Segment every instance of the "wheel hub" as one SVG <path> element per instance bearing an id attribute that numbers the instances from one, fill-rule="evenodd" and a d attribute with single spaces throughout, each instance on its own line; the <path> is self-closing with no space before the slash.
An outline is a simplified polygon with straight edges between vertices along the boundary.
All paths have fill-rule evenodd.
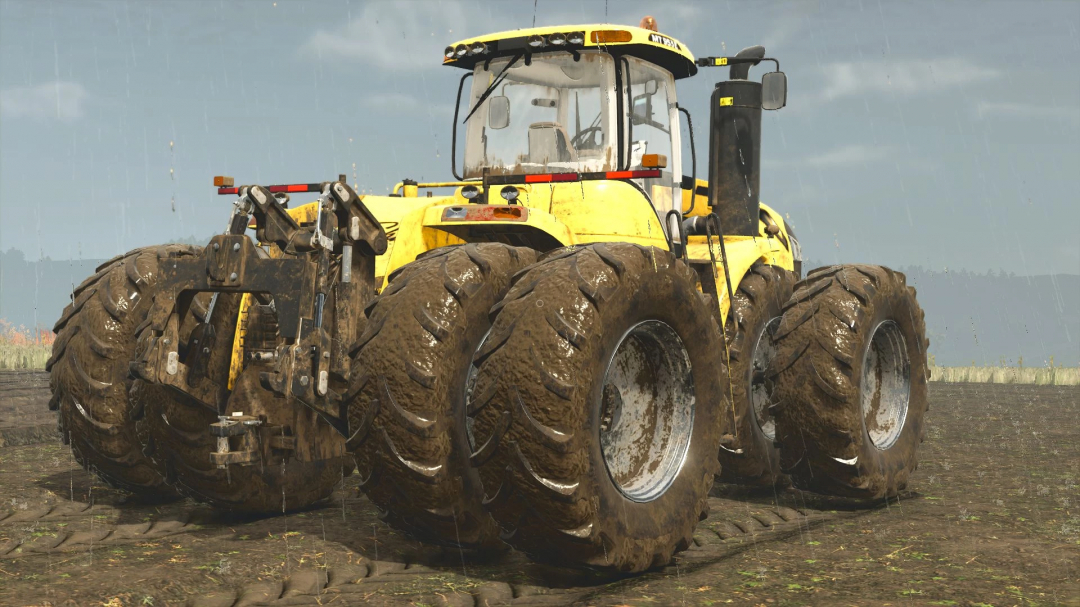
<path id="1" fill-rule="evenodd" d="M 898 325 L 892 320 L 880 323 L 875 329 L 863 360 L 861 390 L 861 409 L 864 427 L 872 443 L 881 451 L 892 446 L 900 435 L 905 423 L 910 397 L 910 364 L 904 337 Z"/>
<path id="2" fill-rule="evenodd" d="M 776 349 L 772 341 L 772 337 L 781 322 L 781 317 L 777 317 L 770 320 L 762 329 L 755 342 L 751 367 L 748 371 L 749 393 L 755 422 L 765 437 L 771 441 L 775 439 L 775 422 L 771 409 L 773 403 L 771 387 L 767 381 L 765 373 L 771 361 L 775 356 Z"/>
<path id="3" fill-rule="evenodd" d="M 600 445 L 608 473 L 615 486 L 629 499 L 640 502 L 651 501 L 661 496 L 678 476 L 688 451 L 693 425 L 695 398 L 689 355 L 677 333 L 666 323 L 650 319 L 635 325 L 620 340 L 606 369 L 600 407 Z"/>

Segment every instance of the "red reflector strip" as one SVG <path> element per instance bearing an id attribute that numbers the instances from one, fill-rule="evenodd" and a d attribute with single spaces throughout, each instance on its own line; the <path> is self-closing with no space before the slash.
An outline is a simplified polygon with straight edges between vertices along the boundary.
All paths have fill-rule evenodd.
<path id="1" fill-rule="evenodd" d="M 271 193 L 284 192 L 288 193 L 301 192 L 322 192 L 321 188 L 319 184 L 296 184 L 294 185 L 282 185 L 270 186 L 267 188 Z"/>
<path id="2" fill-rule="evenodd" d="M 579 173 L 535 174 L 495 176 L 488 178 L 488 185 L 520 184 L 570 182 L 593 180 L 619 180 L 657 178 L 661 178 L 661 169 L 647 169 L 645 170 Z"/>
<path id="3" fill-rule="evenodd" d="M 661 171 L 656 169 L 650 170 L 640 170 L 616 172 L 621 174 L 626 173 L 630 173 L 629 177 L 607 177 L 610 179 L 620 179 L 659 178 L 661 175 Z M 608 174 L 612 176 L 612 173 Z"/>
<path id="4" fill-rule="evenodd" d="M 272 193 L 289 193 L 306 192 L 321 193 L 322 189 L 321 184 L 294 184 L 290 185 L 276 185 L 268 186 L 267 189 Z M 239 195 L 240 187 L 218 187 L 218 195 Z"/>

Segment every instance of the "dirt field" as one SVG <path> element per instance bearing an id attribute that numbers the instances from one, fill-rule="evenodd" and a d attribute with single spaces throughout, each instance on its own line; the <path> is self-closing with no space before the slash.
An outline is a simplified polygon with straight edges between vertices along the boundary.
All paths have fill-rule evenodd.
<path id="1" fill-rule="evenodd" d="M 189 501 L 151 507 L 129 501 L 75 465 L 67 449 L 40 430 L 52 422 L 44 373 L 0 373 L 0 604 L 5 605 L 418 605 L 740 605 L 1080 605 L 1080 491 L 1080 389 L 1073 387 L 955 384 L 931 384 L 930 432 L 909 495 L 869 508 L 789 490 L 752 495 L 725 485 L 714 490 L 710 516 L 699 528 L 694 546 L 662 570 L 624 580 L 539 566 L 513 552 L 484 562 L 460 551 L 427 548 L 387 528 L 350 476 L 331 502 L 306 512 L 262 519 L 225 518 Z"/>

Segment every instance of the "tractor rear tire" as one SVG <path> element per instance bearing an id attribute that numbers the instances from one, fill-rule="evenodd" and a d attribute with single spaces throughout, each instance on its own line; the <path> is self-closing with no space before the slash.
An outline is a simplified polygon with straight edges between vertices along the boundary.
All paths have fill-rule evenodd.
<path id="1" fill-rule="evenodd" d="M 358 376 L 349 404 L 350 428 L 359 430 L 350 442 L 364 483 L 363 491 L 380 510 L 385 521 L 425 542 L 483 550 L 505 548 L 496 525 L 481 505 L 482 493 L 478 473 L 469 463 L 470 450 L 466 433 L 465 399 L 472 357 L 490 327 L 489 310 L 505 296 L 513 275 L 536 260 L 536 251 L 494 243 L 442 247 L 395 272 L 383 293 L 368 305 L 368 323 L 354 360 Z M 371 413 L 370 423 L 362 422 Z"/>
<path id="2" fill-rule="evenodd" d="M 474 464 L 479 466 L 487 507 L 502 529 L 505 541 L 536 559 L 564 566 L 584 566 L 609 571 L 636 572 L 668 564 L 674 553 L 690 547 L 695 525 L 708 514 L 708 494 L 719 466 L 716 455 L 724 428 L 723 352 L 715 302 L 698 291 L 696 274 L 667 251 L 624 243 L 608 243 L 569 248 L 542 261 L 523 274 L 495 310 L 494 325 L 474 359 L 479 371 L 469 401 Z"/>
<path id="3" fill-rule="evenodd" d="M 209 455 L 216 450 L 216 438 L 210 434 L 210 424 L 218 421 L 218 414 L 190 397 L 170 388 L 140 379 L 134 382 L 132 394 L 147 411 L 139 425 L 140 434 L 144 436 L 145 450 L 165 472 L 166 476 L 180 494 L 223 511 L 257 514 L 272 514 L 302 509 L 330 496 L 336 487 L 354 468 L 352 457 L 343 453 L 338 457 L 307 462 L 277 457 L 268 462 L 230 466 L 220 470 L 211 461 Z M 219 293 L 210 322 L 214 325 L 214 340 L 207 366 L 209 378 L 221 383 L 227 381 L 240 300 L 240 294 Z M 280 400 L 261 392 L 258 383 L 259 368 L 244 369 L 237 379 L 232 391 L 260 395 L 266 408 Z M 145 332 L 140 338 L 140 346 L 148 342 L 149 334 Z M 299 410 L 298 416 L 311 413 Z"/>
<path id="4" fill-rule="evenodd" d="M 57 335 L 46 370 L 50 372 L 51 400 L 48 407 L 58 411 L 58 428 L 64 442 L 69 443 L 75 458 L 85 468 L 92 469 L 109 485 L 134 494 L 145 501 L 174 500 L 178 495 L 165 482 L 161 469 L 143 453 L 135 427 L 144 410 L 128 397 L 132 382 L 129 376 L 129 363 L 135 356 L 137 329 L 149 313 L 163 259 L 197 254 L 198 248 L 181 245 L 165 245 L 137 249 L 103 264 L 72 293 L 72 300 L 53 329 Z"/>
<path id="5" fill-rule="evenodd" d="M 735 428 L 735 443 L 720 446 L 719 457 L 721 466 L 720 481 L 753 486 L 771 486 L 786 482 L 786 476 L 780 471 L 780 454 L 775 445 L 775 422 L 772 411 L 772 382 L 767 381 L 766 373 L 774 350 L 772 336 L 779 325 L 784 305 L 791 296 L 796 277 L 794 273 L 776 266 L 755 263 L 739 284 L 732 301 L 732 313 L 726 328 L 730 375 L 730 395 L 734 404 Z"/>
<path id="6" fill-rule="evenodd" d="M 903 274 L 875 265 L 841 265 L 817 269 L 797 285 L 774 337 L 777 349 L 772 371 L 775 380 L 777 434 L 781 447 L 781 466 L 799 488 L 824 494 L 867 499 L 891 497 L 904 489 L 917 463 L 917 449 L 925 435 L 924 415 L 927 409 L 927 365 L 924 315 Z"/>

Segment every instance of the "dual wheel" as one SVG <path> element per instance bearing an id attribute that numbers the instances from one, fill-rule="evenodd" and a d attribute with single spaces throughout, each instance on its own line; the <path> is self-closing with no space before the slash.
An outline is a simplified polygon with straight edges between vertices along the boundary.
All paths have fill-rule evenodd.
<path id="1" fill-rule="evenodd" d="M 321 462 L 281 462 L 268 466 L 233 466 L 221 471 L 210 463 L 209 454 L 217 444 L 208 427 L 219 415 L 180 394 L 131 376 L 129 369 L 149 331 L 147 320 L 157 289 L 161 268 L 172 259 L 198 255 L 200 248 L 183 245 L 166 245 L 137 249 L 103 264 L 73 292 L 73 300 L 54 327 L 57 337 L 47 366 L 53 396 L 48 406 L 58 412 L 59 432 L 80 464 L 93 471 L 109 485 L 131 493 L 144 501 L 169 501 L 186 495 L 220 509 L 247 512 L 280 512 L 304 507 L 329 495 L 343 475 L 352 471 L 352 460 L 347 454 Z M 239 298 L 223 294 L 212 307 L 209 295 L 198 295 L 181 323 L 179 353 L 184 358 L 201 334 L 222 336 L 215 343 L 198 345 L 212 350 L 208 373 L 219 382 L 227 377 Z M 200 330 L 206 322 L 217 330 L 209 333 Z M 251 383 L 253 376 L 240 376 L 239 384 Z"/>
<path id="2" fill-rule="evenodd" d="M 632 572 L 666 564 L 674 552 L 689 547 L 694 526 L 707 512 L 707 495 L 719 466 L 716 455 L 722 430 L 722 349 L 713 304 L 698 290 L 695 272 L 665 251 L 619 243 L 564 249 L 536 262 L 534 251 L 491 243 L 442 248 L 401 269 L 372 305 L 356 362 L 364 374 L 357 382 L 350 406 L 351 448 L 355 449 L 365 492 L 393 524 L 426 541 L 482 549 L 509 544 L 541 560 Z"/>
<path id="3" fill-rule="evenodd" d="M 720 446 L 721 481 L 761 486 L 791 482 L 798 488 L 829 495 L 868 499 L 894 496 L 906 487 L 908 476 L 917 466 L 916 450 L 926 434 L 923 419 L 928 406 L 924 315 L 903 274 L 875 265 L 841 265 L 818 268 L 797 284 L 791 271 L 756 263 L 742 280 L 732 302 L 732 315 L 725 329 L 728 340 L 736 433 L 734 442 Z"/>
<path id="4" fill-rule="evenodd" d="M 350 396 L 350 448 L 355 450 L 364 490 L 388 522 L 425 541 L 476 549 L 496 549 L 504 542 L 543 561 L 633 572 L 668 563 L 673 553 L 689 547 L 694 526 L 708 513 L 707 495 L 714 478 L 759 486 L 792 480 L 800 488 L 867 499 L 897 494 L 913 467 L 925 409 L 925 346 L 921 312 L 902 275 L 874 266 L 841 266 L 815 271 L 804 281 L 777 267 L 755 264 L 740 284 L 724 336 L 715 322 L 715 304 L 701 293 L 694 272 L 667 252 L 620 242 L 562 249 L 535 260 L 534 252 L 493 243 L 442 248 L 399 270 L 369 308 L 369 322 L 355 359 L 362 372 Z"/>

